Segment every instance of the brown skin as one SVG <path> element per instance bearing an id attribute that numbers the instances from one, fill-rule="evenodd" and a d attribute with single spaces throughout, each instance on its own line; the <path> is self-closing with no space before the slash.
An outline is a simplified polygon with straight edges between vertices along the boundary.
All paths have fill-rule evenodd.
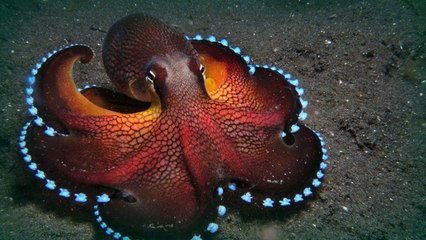
<path id="1" fill-rule="evenodd" d="M 115 23 L 110 29 L 104 41 L 103 54 L 103 60 L 106 71 L 111 80 L 120 92 L 124 93 L 131 98 L 137 99 L 143 101 L 149 101 L 150 97 L 145 79 L 145 75 L 146 67 L 154 56 L 164 56 L 169 53 L 180 52 L 188 56 L 196 57 L 197 54 L 191 45 L 184 37 L 184 35 L 167 26 L 159 20 L 140 14 L 134 14 L 126 17 Z"/>

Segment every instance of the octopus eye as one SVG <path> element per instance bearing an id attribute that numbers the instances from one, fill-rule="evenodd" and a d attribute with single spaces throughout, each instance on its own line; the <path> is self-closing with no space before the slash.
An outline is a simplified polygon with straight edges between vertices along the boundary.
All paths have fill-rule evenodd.
<path id="1" fill-rule="evenodd" d="M 202 75 L 204 80 L 206 79 L 205 72 L 205 68 L 201 63 L 199 69 Z"/>
<path id="2" fill-rule="evenodd" d="M 205 68 L 201 63 L 199 69 L 202 74 L 204 75 L 205 71 Z"/>
<path id="3" fill-rule="evenodd" d="M 151 69 L 146 75 L 146 80 L 151 84 L 153 84 L 154 83 L 155 75 L 153 71 Z"/>

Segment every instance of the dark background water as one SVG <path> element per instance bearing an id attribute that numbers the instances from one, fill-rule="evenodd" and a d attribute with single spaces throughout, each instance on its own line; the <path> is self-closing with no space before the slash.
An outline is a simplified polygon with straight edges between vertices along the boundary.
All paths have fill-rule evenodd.
<path id="1" fill-rule="evenodd" d="M 84 215 L 84 210 L 77 206 L 68 206 L 41 194 L 41 188 L 35 179 L 24 169 L 16 143 L 21 126 L 29 119 L 24 102 L 25 79 L 34 63 L 52 49 L 75 42 L 89 44 L 98 55 L 90 65 L 76 68 L 75 77 L 80 84 L 93 83 L 109 85 L 100 57 L 104 33 L 116 20 L 130 13 L 143 12 L 154 16 L 192 36 L 199 33 L 228 39 L 231 45 L 239 45 L 245 54 L 249 54 L 255 64 L 271 64 L 285 69 L 301 80 L 301 87 L 305 88 L 305 97 L 309 102 L 307 124 L 323 134 L 328 143 L 330 163 L 325 182 L 318 195 L 307 207 L 285 216 L 240 217 L 238 209 L 232 210 L 229 216 L 220 222 L 221 230 L 213 239 L 426 239 L 425 196 L 425 139 L 426 117 L 425 110 L 426 46 L 425 1 L 415 1 L 232 1 L 0 1 L 0 104 L 1 108 L 0 145 L 0 239 L 92 239 L 103 238 L 93 221 Z"/>

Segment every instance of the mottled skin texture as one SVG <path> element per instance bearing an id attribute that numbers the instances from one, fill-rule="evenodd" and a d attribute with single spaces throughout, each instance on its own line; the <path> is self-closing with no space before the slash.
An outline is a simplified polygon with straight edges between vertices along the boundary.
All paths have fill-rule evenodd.
<path id="1" fill-rule="evenodd" d="M 203 218 L 212 206 L 213 193 L 218 186 L 232 181 L 245 182 L 250 191 L 261 196 L 280 197 L 299 192 L 312 181 L 321 160 L 321 146 L 316 135 L 304 126 L 293 136 L 289 131 L 291 124 L 296 122 L 301 107 L 296 90 L 279 74 L 268 69 L 258 68 L 253 76 L 249 74 L 247 65 L 240 56 L 221 44 L 204 41 L 186 41 L 183 35 L 154 19 L 140 15 L 131 15 L 116 23 L 107 35 L 104 48 L 104 63 L 108 74 L 113 82 L 124 95 L 93 87 L 80 94 L 76 89 L 71 75 L 73 66 L 76 61 L 88 62 L 92 56 L 91 50 L 84 46 L 71 47 L 53 56 L 39 71 L 34 92 L 35 102 L 40 114 L 47 123 L 66 135 L 49 137 L 43 133 L 43 129 L 33 126 L 30 130 L 31 139 L 30 150 L 37 159 L 42 169 L 66 186 L 77 186 L 94 195 L 106 192 L 112 195 L 112 200 L 102 208 L 102 214 L 111 222 L 142 230 L 152 229 L 185 231 Z M 280 138 L 283 130 L 289 135 L 287 143 Z M 150 70 L 154 75 L 153 83 L 146 80 Z M 142 101 L 151 101 L 144 104 L 136 104 Z M 201 70 L 205 66 L 205 75 Z"/>

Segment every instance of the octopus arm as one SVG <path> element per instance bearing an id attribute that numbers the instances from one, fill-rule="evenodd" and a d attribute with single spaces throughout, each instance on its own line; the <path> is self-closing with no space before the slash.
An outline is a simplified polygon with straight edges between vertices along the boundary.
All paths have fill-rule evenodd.
<path id="1" fill-rule="evenodd" d="M 81 92 L 77 90 L 72 75 L 73 65 L 79 60 L 84 63 L 89 62 L 93 55 L 92 50 L 85 46 L 75 45 L 56 52 L 43 63 L 35 77 L 33 88 L 34 105 L 38 111 L 37 118 L 42 120 L 46 127 L 31 126 L 29 135 L 34 143 L 30 148 L 31 152 L 46 171 L 61 178 L 65 176 L 78 182 L 87 183 L 99 183 L 108 179 L 114 179 L 119 182 L 126 173 L 120 170 L 112 171 L 125 162 L 137 148 L 149 141 L 152 136 L 151 132 L 161 112 L 159 101 L 154 98 L 150 104 L 140 103 L 136 100 L 131 100 L 127 96 L 101 88 L 89 88 Z M 45 128 L 54 128 L 54 133 L 46 134 Z"/>
<path id="2" fill-rule="evenodd" d="M 281 119 L 281 124 L 291 119 L 297 119 L 297 115 L 301 110 L 301 105 L 298 98 L 298 94 L 294 86 L 287 81 L 282 74 L 270 69 L 248 65 L 242 56 L 231 49 L 219 43 L 212 42 L 205 40 L 193 40 L 192 44 L 199 54 L 200 61 L 205 67 L 205 87 L 211 99 L 224 104 L 229 108 L 235 109 L 234 111 L 248 114 L 267 115 L 275 115 Z M 229 113 L 229 118 L 233 115 Z"/>
<path id="3" fill-rule="evenodd" d="M 305 187 L 310 186 L 317 173 L 320 169 L 320 165 L 322 161 L 322 153 L 320 140 L 316 134 L 307 127 L 301 125 L 299 131 L 293 134 L 289 134 L 283 139 L 281 130 L 273 129 L 263 129 L 251 133 L 247 132 L 237 139 L 242 163 L 250 172 L 246 179 L 257 192 L 278 195 L 286 195 L 300 192 Z"/>

